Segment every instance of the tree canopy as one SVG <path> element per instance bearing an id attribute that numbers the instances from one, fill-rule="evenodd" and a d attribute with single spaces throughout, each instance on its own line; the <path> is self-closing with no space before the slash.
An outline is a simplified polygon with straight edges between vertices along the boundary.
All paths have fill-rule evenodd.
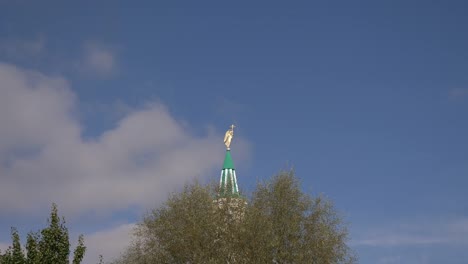
<path id="1" fill-rule="evenodd" d="M 0 264 L 69 264 L 70 248 L 68 229 L 66 228 L 64 218 L 60 219 L 56 204 L 53 204 L 48 222 L 49 226 L 38 232 L 31 232 L 27 235 L 26 250 L 26 255 L 21 246 L 20 237 L 16 229 L 12 227 L 12 245 L 2 254 L 0 254 Z M 74 252 L 72 263 L 77 264 L 81 263 L 85 253 L 86 248 L 84 244 L 84 239 L 82 235 L 79 236 L 78 244 Z"/>
<path id="2" fill-rule="evenodd" d="M 258 183 L 250 198 L 218 197 L 216 188 L 196 183 L 186 186 L 181 192 L 172 194 L 164 204 L 145 215 L 135 230 L 133 242 L 114 264 L 132 263 L 136 264 L 151 263 L 321 263 L 353 263 L 357 260 L 347 245 L 348 235 L 346 226 L 330 201 L 319 196 L 313 197 L 302 191 L 294 171 L 283 171 L 268 181 Z"/>

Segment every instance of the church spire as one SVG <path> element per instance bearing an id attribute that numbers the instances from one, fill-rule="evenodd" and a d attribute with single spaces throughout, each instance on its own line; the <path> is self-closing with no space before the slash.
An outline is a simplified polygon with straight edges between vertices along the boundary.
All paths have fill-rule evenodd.
<path id="1" fill-rule="evenodd" d="M 234 125 L 231 125 L 229 130 L 225 133 L 224 141 L 226 148 L 226 152 L 223 167 L 221 171 L 219 191 L 219 197 L 227 197 L 229 196 L 234 197 L 239 197 L 239 191 L 237 181 L 236 173 L 233 161 L 232 160 L 230 149 L 231 142 L 234 134 Z"/>

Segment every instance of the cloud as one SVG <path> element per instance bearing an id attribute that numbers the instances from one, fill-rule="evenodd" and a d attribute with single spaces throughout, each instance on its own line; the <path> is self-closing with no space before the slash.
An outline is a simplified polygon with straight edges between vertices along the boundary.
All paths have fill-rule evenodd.
<path id="1" fill-rule="evenodd" d="M 360 246 L 398 246 L 419 245 L 436 244 L 445 242 L 445 240 L 435 237 L 427 237 L 408 234 L 385 234 L 383 235 L 376 235 L 376 236 L 363 239 L 353 242 L 353 245 Z"/>
<path id="2" fill-rule="evenodd" d="M 47 210 L 52 202 L 58 203 L 63 214 L 69 217 L 71 213 L 97 212 L 101 213 L 124 210 L 133 206 L 144 207 L 153 206 L 167 197 L 168 192 L 172 191 L 183 183 L 197 177 L 207 177 L 216 168 L 220 166 L 220 158 L 223 154 L 222 136 L 214 132 L 201 136 L 194 136 L 183 122 L 174 119 L 164 105 L 157 103 L 151 103 L 142 108 L 129 111 L 118 121 L 115 128 L 107 131 L 92 139 L 84 139 L 81 135 L 84 128 L 76 117 L 77 99 L 66 80 L 59 77 L 50 77 L 37 72 L 24 70 L 5 64 L 0 64 L 0 179 L 0 216 L 13 213 L 32 213 Z M 240 156 L 248 156 L 248 143 L 238 138 L 236 142 L 236 150 Z"/>
<path id="3" fill-rule="evenodd" d="M 101 43 L 95 42 L 88 42 L 84 44 L 83 56 L 82 60 L 79 64 L 82 71 L 90 74 L 94 74 L 100 76 L 108 76 L 114 74 L 117 69 L 117 60 L 115 52 L 112 48 Z"/>
<path id="4" fill-rule="evenodd" d="M 468 96 L 468 89 L 458 88 L 454 88 L 449 91 L 449 97 L 454 98 L 456 98 Z"/>
<path id="5" fill-rule="evenodd" d="M 452 222 L 449 226 L 450 230 L 453 232 L 457 233 L 461 233 L 468 234 L 468 219 L 459 219 L 456 221 Z"/>
<path id="6" fill-rule="evenodd" d="M 46 39 L 44 35 L 40 34 L 35 37 L 36 38 L 28 39 L 12 38 L 0 40 L 0 54 L 3 54 L 9 57 L 16 58 L 29 58 L 32 56 L 37 56 L 41 54 L 45 51 Z"/>
<path id="7" fill-rule="evenodd" d="M 85 235 L 85 245 L 87 249 L 83 262 L 83 264 L 91 264 L 98 263 L 99 255 L 102 255 L 105 261 L 110 261 L 118 257 L 129 246 L 131 241 L 131 237 L 135 224 L 130 223 L 121 225 L 111 228 L 93 233 Z"/>
<path id="8" fill-rule="evenodd" d="M 380 258 L 377 262 L 377 264 L 394 264 L 401 263 L 401 257 L 399 256 L 391 256 L 389 257 L 384 257 Z"/>
<path id="9" fill-rule="evenodd" d="M 468 245 L 468 219 L 464 218 L 462 218 L 439 223 L 413 224 L 406 224 L 395 227 L 383 227 L 365 232 L 361 237 L 351 241 L 351 245 L 356 246 L 385 247 L 417 246 L 434 245 Z"/>
<path id="10" fill-rule="evenodd" d="M 0 243 L 0 250 L 2 253 L 6 251 L 11 245 L 12 244 L 4 243 Z"/>

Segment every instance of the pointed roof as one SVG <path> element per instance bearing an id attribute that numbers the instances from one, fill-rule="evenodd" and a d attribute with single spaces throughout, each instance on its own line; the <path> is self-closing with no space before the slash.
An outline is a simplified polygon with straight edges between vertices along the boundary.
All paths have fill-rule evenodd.
<path id="1" fill-rule="evenodd" d="M 220 180 L 219 198 L 220 197 L 238 197 L 239 195 L 239 191 L 237 181 L 236 173 L 232 159 L 231 154 L 229 149 L 227 149 L 226 152 L 223 167 L 221 171 Z"/>
<path id="2" fill-rule="evenodd" d="M 227 150 L 226 153 L 223 166 L 223 169 L 235 169 L 234 167 L 234 163 L 233 163 L 231 155 L 230 150 Z"/>

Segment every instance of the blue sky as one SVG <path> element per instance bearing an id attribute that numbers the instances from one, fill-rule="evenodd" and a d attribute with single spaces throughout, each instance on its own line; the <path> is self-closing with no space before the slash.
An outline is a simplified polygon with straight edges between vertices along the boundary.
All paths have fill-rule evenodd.
<path id="1" fill-rule="evenodd" d="M 56 202 L 68 221 L 71 234 L 84 233 L 91 245 L 110 258 L 128 242 L 128 231 L 145 210 L 163 201 L 167 194 L 192 179 L 217 180 L 223 159 L 222 135 L 232 122 L 238 124 L 232 149 L 240 186 L 249 192 L 258 179 L 268 178 L 281 169 L 293 165 L 306 192 L 328 196 L 350 224 L 351 245 L 363 263 L 466 263 L 468 259 L 468 122 L 468 32 L 467 2 L 463 1 L 275 1 L 143 1 L 133 4 L 111 1 L 25 1 L 0 1 L 0 181 L 0 245 L 9 242 L 9 226 L 17 226 L 22 233 L 44 226 L 51 200 Z M 96 249 L 88 255 L 87 263 L 95 263 Z"/>

